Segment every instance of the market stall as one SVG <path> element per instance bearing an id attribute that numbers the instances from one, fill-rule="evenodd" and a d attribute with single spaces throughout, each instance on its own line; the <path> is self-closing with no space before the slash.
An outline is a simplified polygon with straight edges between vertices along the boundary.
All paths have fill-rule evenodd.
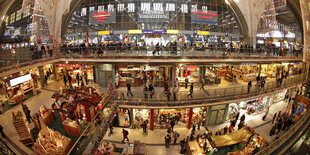
<path id="1" fill-rule="evenodd" d="M 68 153 L 72 146 L 72 140 L 62 135 L 58 132 L 53 130 L 46 127 L 42 128 L 44 129 L 41 129 L 38 135 L 38 137 L 36 141 L 33 145 L 32 148 L 37 155 L 41 155 L 43 154 L 50 155 L 54 154 L 61 155 L 65 155 Z"/>

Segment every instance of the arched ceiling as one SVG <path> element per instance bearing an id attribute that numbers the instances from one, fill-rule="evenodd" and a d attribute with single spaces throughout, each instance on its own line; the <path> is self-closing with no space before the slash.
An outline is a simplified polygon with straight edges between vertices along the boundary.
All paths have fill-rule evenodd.
<path id="1" fill-rule="evenodd" d="M 289 24 L 293 24 L 294 22 L 294 18 L 299 18 L 297 19 L 302 31 L 302 17 L 301 13 L 300 4 L 299 0 L 287 0 L 287 3 L 290 8 L 295 16 L 280 15 L 278 18 L 278 20 L 282 23 Z M 23 0 L 0 0 L 0 23 L 1 29 L 3 26 L 1 18 L 6 15 L 9 10 L 12 6 L 12 5 L 17 3 L 18 2 Z M 72 18 L 72 10 L 82 3 L 84 1 L 82 0 L 74 0 L 71 2 L 70 11 L 71 13 L 64 15 L 63 22 L 63 28 L 67 28 L 69 23 L 67 20 L 68 19 Z M 231 5 L 233 10 L 239 17 L 238 16 L 239 24 L 242 24 L 238 26 L 241 27 L 245 30 L 243 31 L 248 31 L 247 26 L 243 16 L 242 15 L 242 14 L 236 5 L 234 5 L 234 1 L 232 0 L 227 0 L 231 2 L 232 2 Z M 63 30 L 63 35 L 64 33 L 67 30 Z"/>

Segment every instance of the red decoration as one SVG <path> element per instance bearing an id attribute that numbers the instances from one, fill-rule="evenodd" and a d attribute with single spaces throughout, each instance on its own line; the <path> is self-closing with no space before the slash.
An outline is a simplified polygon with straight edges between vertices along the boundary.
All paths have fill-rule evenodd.
<path id="1" fill-rule="evenodd" d="M 104 11 L 104 12 L 93 13 L 93 16 L 91 16 L 97 20 L 97 22 L 105 22 L 103 21 L 109 17 L 111 13 L 107 12 Z"/>
<path id="2" fill-rule="evenodd" d="M 189 111 L 188 115 L 188 119 L 187 128 L 190 129 L 191 127 L 192 118 L 193 114 L 193 108 L 190 108 Z"/>
<path id="3" fill-rule="evenodd" d="M 196 14 L 207 15 L 214 16 L 218 16 L 218 14 L 211 13 L 201 12 L 192 11 L 192 14 Z"/>

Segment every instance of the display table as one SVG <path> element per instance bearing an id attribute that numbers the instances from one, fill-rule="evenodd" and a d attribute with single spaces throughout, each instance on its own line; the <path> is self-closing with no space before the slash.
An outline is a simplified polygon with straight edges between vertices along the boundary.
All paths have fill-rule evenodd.
<path id="1" fill-rule="evenodd" d="M 242 142 L 246 142 L 248 139 L 253 133 L 249 131 L 248 126 L 247 128 L 246 126 L 241 129 L 235 132 L 229 133 L 225 135 L 220 135 L 216 136 L 216 135 L 211 136 L 212 139 L 216 147 L 219 147 L 233 145 Z"/>
<path id="2" fill-rule="evenodd" d="M 66 155 L 70 150 L 72 146 L 72 140 L 62 135 L 58 132 L 45 127 L 39 132 L 38 137 L 32 148 L 37 155 L 44 155 L 42 154 L 49 155 L 55 154 L 60 155 Z"/>
<path id="3" fill-rule="evenodd" d="M 188 144 L 187 155 L 201 155 L 205 154 L 203 150 L 199 145 L 197 141 L 196 140 L 194 141 L 189 141 Z"/>
<path id="4" fill-rule="evenodd" d="M 44 123 L 48 126 L 55 120 L 54 112 L 52 110 L 48 110 L 43 116 L 42 119 Z"/>
<path id="5" fill-rule="evenodd" d="M 80 135 L 80 128 L 78 124 L 76 122 L 69 119 L 65 119 L 67 120 L 64 120 L 62 124 L 66 133 L 67 134 L 71 136 L 75 136 L 79 137 Z"/>

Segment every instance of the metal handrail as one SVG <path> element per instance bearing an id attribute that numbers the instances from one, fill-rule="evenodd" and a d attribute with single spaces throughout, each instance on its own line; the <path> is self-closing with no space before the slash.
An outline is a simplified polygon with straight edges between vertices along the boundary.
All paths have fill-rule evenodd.
<path id="1" fill-rule="evenodd" d="M 298 129 L 300 129 L 303 124 L 307 121 L 308 121 L 310 117 L 310 113 L 309 112 L 305 112 L 305 114 L 292 126 L 289 130 L 282 134 L 281 134 L 279 138 L 274 138 L 272 139 L 270 144 L 266 146 L 261 149 L 260 150 L 260 151 L 255 154 L 259 155 L 270 154 L 273 152 L 284 143 L 289 139 L 290 139 L 292 135 L 296 133 Z"/>
<path id="2" fill-rule="evenodd" d="M 285 79 L 284 78 L 281 86 L 277 87 L 277 82 L 266 82 L 265 86 L 262 90 L 256 89 L 253 85 L 249 94 L 246 86 L 232 87 L 228 88 L 224 88 L 208 89 L 210 95 L 204 94 L 199 94 L 199 96 L 192 99 L 185 96 L 185 98 L 178 98 L 178 101 L 167 101 L 166 97 L 164 97 L 160 100 L 151 100 L 148 95 L 147 99 L 143 100 L 138 98 L 128 99 L 123 99 L 123 94 L 126 94 L 126 91 L 118 91 L 117 100 L 120 105 L 127 106 L 141 106 L 158 107 L 162 106 L 166 107 L 185 106 L 193 106 L 209 104 L 217 102 L 223 102 L 229 100 L 235 100 L 241 98 L 253 97 L 257 96 L 262 95 L 286 88 L 294 86 L 304 82 L 308 79 L 303 77 L 303 73 L 296 76 Z M 156 93 L 153 96 L 157 95 L 164 96 L 161 91 L 160 93 Z"/>

